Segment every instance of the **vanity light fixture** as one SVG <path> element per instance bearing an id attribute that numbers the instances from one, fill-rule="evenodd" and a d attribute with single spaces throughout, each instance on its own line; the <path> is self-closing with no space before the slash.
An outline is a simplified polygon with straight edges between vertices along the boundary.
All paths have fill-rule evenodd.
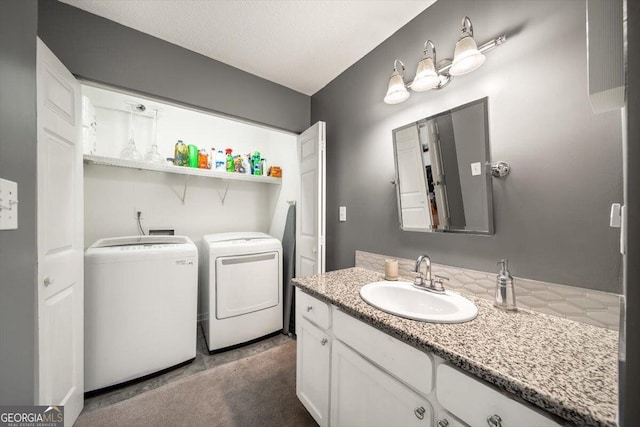
<path id="1" fill-rule="evenodd" d="M 414 91 L 418 92 L 445 88 L 453 77 L 467 74 L 479 68 L 485 61 L 485 53 L 504 43 L 506 39 L 505 35 L 494 38 L 478 47 L 473 36 L 473 28 L 470 18 L 465 16 L 462 22 L 461 33 L 455 47 L 453 60 L 445 59 L 436 62 L 436 51 L 434 43 L 430 40 L 426 40 L 422 57 L 418 64 L 415 80 L 406 84 L 403 81 L 405 66 L 398 58 L 394 63 L 394 70 L 389 82 L 388 90 L 383 102 L 389 104 L 398 104 L 408 99 L 410 95 L 406 88 L 409 87 Z M 402 66 L 401 71 L 398 70 L 398 63 Z"/>
<path id="2" fill-rule="evenodd" d="M 394 70 L 390 78 L 387 93 L 383 101 L 388 104 L 397 104 L 402 102 L 409 98 L 410 94 L 406 88 L 403 78 L 404 76 L 405 66 L 400 60 L 396 59 L 394 63 Z M 401 67 L 401 71 L 398 71 L 398 62 Z"/>

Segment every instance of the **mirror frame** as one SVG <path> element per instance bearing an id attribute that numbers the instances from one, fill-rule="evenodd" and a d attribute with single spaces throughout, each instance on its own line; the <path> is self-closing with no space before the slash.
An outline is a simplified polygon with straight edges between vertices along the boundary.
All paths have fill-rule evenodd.
<path id="1" fill-rule="evenodd" d="M 493 201 L 493 191 L 491 171 L 491 154 L 489 134 L 489 106 L 488 97 L 483 97 L 419 120 L 405 125 L 392 130 L 392 140 L 394 157 L 395 175 L 393 183 L 395 187 L 399 225 L 400 231 L 429 232 L 452 233 L 462 234 L 481 235 L 495 235 L 495 224 Z M 400 186 L 398 160 L 396 141 L 396 132 L 412 126 L 416 126 L 418 130 L 418 136 L 421 146 L 420 136 L 421 128 L 425 127 L 428 121 L 438 118 L 475 105 L 478 104 L 484 104 L 484 133 L 485 143 L 484 152 L 486 161 L 483 167 L 485 178 L 487 205 L 487 220 L 488 230 L 469 230 L 445 228 L 433 228 L 433 223 L 432 219 L 427 229 L 405 228 L 402 219 L 402 208 L 400 198 Z M 428 181 L 425 168 L 424 166 L 422 170 L 426 188 L 428 194 Z M 431 203 L 428 201 L 430 210 Z"/>

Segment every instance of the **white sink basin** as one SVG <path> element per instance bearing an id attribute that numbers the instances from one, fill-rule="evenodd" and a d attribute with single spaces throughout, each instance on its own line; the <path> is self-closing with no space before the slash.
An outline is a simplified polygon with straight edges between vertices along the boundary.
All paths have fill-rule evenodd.
<path id="1" fill-rule="evenodd" d="M 477 306 L 467 299 L 455 293 L 446 290 L 444 294 L 440 294 L 415 288 L 411 283 L 400 281 L 380 281 L 365 285 L 360 290 L 360 296 L 367 303 L 385 312 L 406 318 L 421 321 L 436 323 L 457 323 L 464 322 L 474 319 L 477 315 Z"/>

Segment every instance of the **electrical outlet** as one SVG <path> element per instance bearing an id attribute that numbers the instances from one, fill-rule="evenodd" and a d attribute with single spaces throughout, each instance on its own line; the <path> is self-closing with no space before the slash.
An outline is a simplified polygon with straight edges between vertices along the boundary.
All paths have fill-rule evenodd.
<path id="1" fill-rule="evenodd" d="M 339 221 L 342 222 L 346 222 L 346 206 L 340 206 L 339 209 Z"/>
<path id="2" fill-rule="evenodd" d="M 138 220 L 138 212 L 140 212 L 140 220 L 144 220 L 145 219 L 143 213 L 142 214 L 142 209 L 135 207 L 134 208 L 133 216 L 134 220 Z"/>

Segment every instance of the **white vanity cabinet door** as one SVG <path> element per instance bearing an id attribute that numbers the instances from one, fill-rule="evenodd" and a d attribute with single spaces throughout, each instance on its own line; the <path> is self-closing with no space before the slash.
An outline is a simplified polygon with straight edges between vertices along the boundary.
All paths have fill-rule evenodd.
<path id="1" fill-rule="evenodd" d="M 331 354 L 331 340 L 328 334 L 305 319 L 299 317 L 296 324 L 297 334 L 297 360 L 296 383 L 296 395 L 320 426 L 328 426 L 329 400 L 330 362 Z"/>
<path id="2" fill-rule="evenodd" d="M 517 426 L 540 427 L 560 426 L 556 422 L 534 410 L 506 396 L 494 389 L 446 364 L 441 364 L 437 370 L 436 381 L 437 399 L 446 409 L 466 423 L 473 426 L 499 426 L 506 427 Z M 489 422 L 489 417 L 493 417 L 493 421 Z"/>
<path id="3" fill-rule="evenodd" d="M 361 357 L 339 341 L 335 341 L 332 348 L 331 391 L 331 425 L 335 427 L 376 426 L 413 426 L 427 427 L 432 425 L 432 410 L 429 402 L 401 383 Z"/>

